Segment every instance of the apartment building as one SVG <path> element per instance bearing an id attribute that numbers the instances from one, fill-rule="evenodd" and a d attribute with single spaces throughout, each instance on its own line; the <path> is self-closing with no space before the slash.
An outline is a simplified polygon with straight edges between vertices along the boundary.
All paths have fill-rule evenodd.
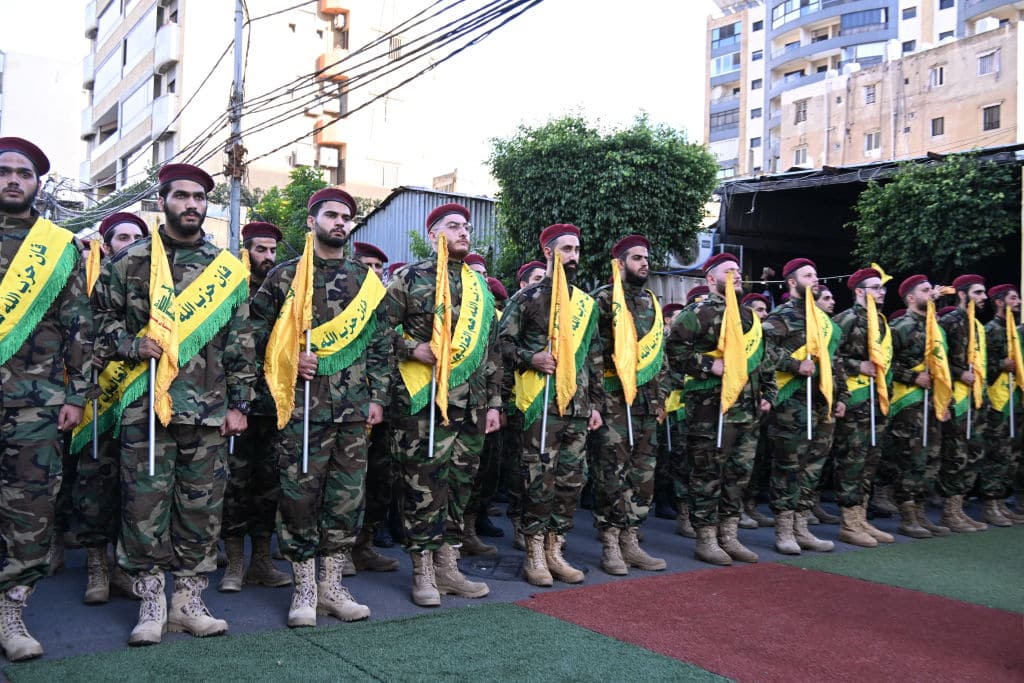
<path id="1" fill-rule="evenodd" d="M 929 97 L 929 88 L 912 94 L 911 74 L 893 75 L 922 65 L 937 48 L 950 59 L 956 42 L 1018 23 L 1024 3 L 989 0 L 716 0 L 722 15 L 708 18 L 708 72 L 705 138 L 719 162 L 721 178 L 782 171 L 790 167 L 859 162 L 864 159 L 849 148 L 846 128 L 817 131 L 805 125 L 812 101 L 822 108 L 819 120 L 831 119 L 847 109 L 854 119 L 865 120 L 869 114 L 858 111 L 858 101 L 832 91 L 854 74 L 879 68 L 890 75 L 874 84 L 877 116 L 889 116 L 894 108 L 901 120 L 888 120 L 888 153 L 882 146 L 882 123 L 864 135 L 878 133 L 864 142 L 867 151 L 884 159 L 920 153 L 920 125 L 906 125 L 924 109 L 920 99 Z M 941 133 L 949 151 L 956 149 L 955 140 L 967 141 L 970 123 L 950 120 L 950 133 Z M 989 80 L 1003 89 L 1008 67 L 1016 67 L 1004 49 L 999 76 Z M 1000 144 L 1003 133 L 981 143 Z M 987 133 L 993 130 L 990 110 Z M 832 92 L 829 99 L 819 93 Z"/>

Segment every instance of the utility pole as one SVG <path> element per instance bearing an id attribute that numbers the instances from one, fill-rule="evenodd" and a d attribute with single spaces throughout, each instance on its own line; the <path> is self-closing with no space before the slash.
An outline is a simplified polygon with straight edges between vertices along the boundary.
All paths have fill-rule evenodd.
<path id="1" fill-rule="evenodd" d="M 242 72 L 243 46 L 243 9 L 242 0 L 236 0 L 235 6 L 234 71 L 232 91 L 229 103 L 229 117 L 231 124 L 231 134 L 227 151 L 228 160 L 225 171 L 230 183 L 229 207 L 230 211 L 229 228 L 229 248 L 232 253 L 239 254 L 241 182 L 244 171 L 244 157 L 245 151 L 241 143 L 241 119 L 243 99 L 243 76 Z"/>

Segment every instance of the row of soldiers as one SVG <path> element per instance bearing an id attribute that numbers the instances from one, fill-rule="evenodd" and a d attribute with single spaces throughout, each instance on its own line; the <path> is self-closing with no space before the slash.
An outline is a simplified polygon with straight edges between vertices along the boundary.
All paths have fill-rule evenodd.
<path id="1" fill-rule="evenodd" d="M 424 223 L 436 256 L 393 269 L 386 287 L 379 278 L 386 256 L 370 245 L 349 249 L 357 203 L 340 188 L 320 189 L 307 202 L 307 244 L 302 256 L 275 266 L 279 229 L 265 222 L 245 226 L 243 260 L 211 245 L 202 229 L 213 178 L 190 164 L 166 164 L 157 176 L 164 222 L 153 235 L 130 213 L 103 221 L 104 263 L 93 248 L 85 265 L 73 235 L 37 215 L 32 203 L 49 164 L 41 149 L 21 138 L 0 141 L 0 262 L 5 313 L 0 320 L 4 419 L 0 644 L 11 661 L 40 655 L 43 647 L 26 630 L 21 614 L 34 585 L 48 571 L 64 452 L 77 452 L 78 480 L 71 490 L 72 506 L 94 531 L 78 535 L 87 549 L 87 602 L 106 602 L 112 580 L 142 601 L 129 644 L 157 644 L 167 629 L 206 637 L 228 632 L 227 622 L 211 615 L 202 598 L 223 536 L 229 561 L 221 590 L 239 590 L 244 582 L 294 586 L 287 621 L 290 627 L 315 626 L 317 613 L 352 622 L 370 615 L 342 583 L 352 569 L 394 570 L 398 563 L 373 551 L 369 534 L 395 498 L 413 571 L 412 600 L 420 606 L 439 606 L 443 594 L 480 598 L 489 586 L 467 579 L 458 567 L 461 551 L 478 542 L 471 516 L 481 510 L 480 456 L 500 431 L 515 462 L 510 508 L 525 551 L 524 578 L 537 587 L 585 580 L 562 552 L 586 478 L 593 480 L 602 570 L 617 575 L 667 566 L 641 549 L 639 530 L 652 504 L 657 449 L 664 433 L 700 559 L 716 564 L 758 560 L 738 539 L 737 527 L 763 427 L 771 444 L 769 464 L 777 550 L 791 554 L 833 547 L 809 532 L 807 522 L 834 431 L 846 435 L 836 457 L 837 495 L 844 515 L 840 539 L 865 546 L 893 540 L 867 522 L 863 507 L 885 437 L 897 457 L 903 533 L 928 535 L 919 499 L 940 421 L 954 448 L 942 449 L 941 488 L 948 501 L 943 521 L 959 532 L 973 527 L 961 510 L 968 474 L 979 470 L 951 395 L 927 417 L 933 378 L 925 349 L 932 287 L 922 275 L 908 278 L 899 289 L 909 311 L 891 330 L 876 309 L 886 290 L 877 269 L 860 270 L 849 280 L 858 303 L 832 320 L 804 300 L 818 282 L 814 263 L 796 258 L 782 270 L 791 298 L 763 319 L 738 302 L 740 263 L 725 253 L 704 264 L 709 296 L 667 316 L 648 284 L 650 243 L 642 234 L 625 236 L 611 250 L 612 282 L 589 295 L 573 285 L 583 236 L 574 224 L 552 224 L 539 234 L 544 259 L 519 269 L 520 288 L 496 314 L 496 287 L 475 270 L 469 209 L 455 203 L 436 208 Z M 989 351 L 988 395 L 973 413 L 973 437 L 992 441 L 1003 423 L 998 389 L 1024 374 L 1006 346 Z M 1011 449 L 986 460 L 983 490 L 988 507 L 1019 521 L 1005 506 Z M 955 327 L 949 326 L 949 364 L 956 382 L 974 388 L 977 377 L 959 354 Z M 992 292 L 998 318 L 1020 306 L 1015 288 Z M 268 557 L 272 531 L 292 573 L 276 570 Z M 981 286 L 960 281 L 965 312 Z M 242 538 L 252 537 L 253 559 L 242 573 Z M 874 345 L 892 349 L 891 362 L 870 352 Z M 107 544 L 115 544 L 116 569 L 108 568 Z M 169 605 L 164 591 L 167 571 L 175 583 Z M 597 445 L 588 465 L 587 441 Z"/>

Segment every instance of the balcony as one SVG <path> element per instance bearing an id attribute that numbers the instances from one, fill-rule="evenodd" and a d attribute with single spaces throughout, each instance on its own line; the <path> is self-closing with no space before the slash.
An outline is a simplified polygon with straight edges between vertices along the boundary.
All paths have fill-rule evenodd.
<path id="1" fill-rule="evenodd" d="M 348 11 L 348 4 L 347 0 L 319 0 L 319 10 L 321 13 L 331 15 L 342 14 Z"/>
<path id="2" fill-rule="evenodd" d="M 96 4 L 95 0 L 91 0 L 85 4 L 84 13 L 84 30 L 86 38 L 91 39 L 95 37 L 98 29 L 98 21 Z"/>
<path id="3" fill-rule="evenodd" d="M 80 138 L 83 139 L 87 139 L 93 136 L 96 132 L 93 121 L 93 112 L 92 108 L 88 106 L 81 111 Z"/>
<path id="4" fill-rule="evenodd" d="M 82 87 L 87 90 L 91 90 L 93 86 L 95 78 L 95 54 L 90 52 L 83 58 L 83 64 Z"/>
<path id="5" fill-rule="evenodd" d="M 178 130 L 179 121 L 174 119 L 179 112 L 178 95 L 173 93 L 164 95 L 154 100 L 152 104 L 152 139 L 159 139 Z"/>
<path id="6" fill-rule="evenodd" d="M 178 62 L 180 57 L 180 26 L 176 23 L 168 23 L 158 29 L 156 36 L 154 62 L 154 73 L 165 73 L 170 67 Z"/>
<path id="7" fill-rule="evenodd" d="M 319 55 L 316 62 L 317 78 L 324 80 L 341 81 L 347 80 L 347 76 L 345 75 L 346 67 L 345 63 L 337 64 L 348 57 L 349 53 L 347 49 L 339 48 L 334 48 Z"/>
<path id="8" fill-rule="evenodd" d="M 348 140 L 346 120 L 341 119 L 337 119 L 333 117 L 325 116 L 318 119 L 316 125 L 318 127 L 327 125 L 328 126 L 314 133 L 314 143 L 319 146 L 339 147 L 345 144 Z"/>

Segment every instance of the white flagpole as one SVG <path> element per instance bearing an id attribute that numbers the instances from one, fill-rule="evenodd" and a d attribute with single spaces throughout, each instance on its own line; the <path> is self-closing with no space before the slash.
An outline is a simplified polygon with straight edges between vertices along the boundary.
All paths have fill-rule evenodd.
<path id="1" fill-rule="evenodd" d="M 969 441 L 971 439 L 972 431 L 972 407 L 973 395 L 969 389 L 967 411 L 966 437 Z"/>
<path id="2" fill-rule="evenodd" d="M 548 407 L 550 389 L 551 375 L 547 374 L 545 380 L 545 386 L 542 412 L 541 441 L 539 451 L 540 455 L 544 455 L 545 451 Z M 547 352 L 550 354 L 552 350 L 552 344 L 549 340 L 547 348 Z"/>
<path id="3" fill-rule="evenodd" d="M 871 445 L 872 447 L 876 446 L 876 426 L 875 389 L 875 379 L 870 376 L 869 381 L 870 419 L 871 439 Z"/>
<path id="4" fill-rule="evenodd" d="M 303 424 L 302 466 L 302 473 L 306 474 L 308 471 L 309 445 L 309 421 L 310 399 L 310 380 L 304 380 L 304 401 Z M 311 347 L 311 332 L 307 329 L 305 332 L 305 353 L 310 353 Z"/>
<path id="5" fill-rule="evenodd" d="M 718 421 L 717 430 L 717 438 L 716 447 L 720 449 L 722 445 L 723 425 L 723 415 L 722 406 L 720 401 L 719 417 Z"/>
<path id="6" fill-rule="evenodd" d="M 631 415 L 631 406 L 627 404 L 626 408 L 627 416 L 627 424 L 629 444 L 631 448 L 634 446 L 634 441 L 632 420 Z"/>
<path id="7" fill-rule="evenodd" d="M 666 426 L 666 441 L 669 453 L 671 454 L 672 448 L 671 423 L 671 416 L 666 412 L 665 420 Z"/>
<path id="8" fill-rule="evenodd" d="M 434 452 L 435 427 L 436 419 L 436 409 L 435 405 L 436 399 L 436 376 L 433 365 L 432 367 L 429 407 L 428 451 L 428 459 L 432 459 Z"/>
<path id="9" fill-rule="evenodd" d="M 157 366 L 157 361 L 153 358 L 149 358 L 149 423 L 148 446 L 149 468 L 149 477 L 155 476 L 155 428 L 156 424 L 155 403 L 155 378 Z"/>
<path id="10" fill-rule="evenodd" d="M 922 436 L 922 443 L 923 447 L 928 447 L 928 428 L 929 410 L 930 390 L 925 388 L 924 393 L 924 406 Z"/>
<path id="11" fill-rule="evenodd" d="M 1009 379 L 1009 432 L 1011 439 L 1015 438 L 1014 402 L 1014 372 L 1008 373 Z"/>
<path id="12" fill-rule="evenodd" d="M 93 416 L 92 423 L 92 458 L 94 461 L 98 459 L 98 450 L 99 446 L 98 441 L 99 437 L 98 426 L 98 399 L 92 399 Z M 97 385 L 97 370 L 93 366 L 91 374 L 91 384 Z"/>
<path id="13" fill-rule="evenodd" d="M 806 378 L 807 429 L 807 440 L 812 440 L 813 436 L 812 402 L 812 401 L 812 375 Z M 807 354 L 807 360 L 811 360 L 811 356 L 809 352 Z"/>

